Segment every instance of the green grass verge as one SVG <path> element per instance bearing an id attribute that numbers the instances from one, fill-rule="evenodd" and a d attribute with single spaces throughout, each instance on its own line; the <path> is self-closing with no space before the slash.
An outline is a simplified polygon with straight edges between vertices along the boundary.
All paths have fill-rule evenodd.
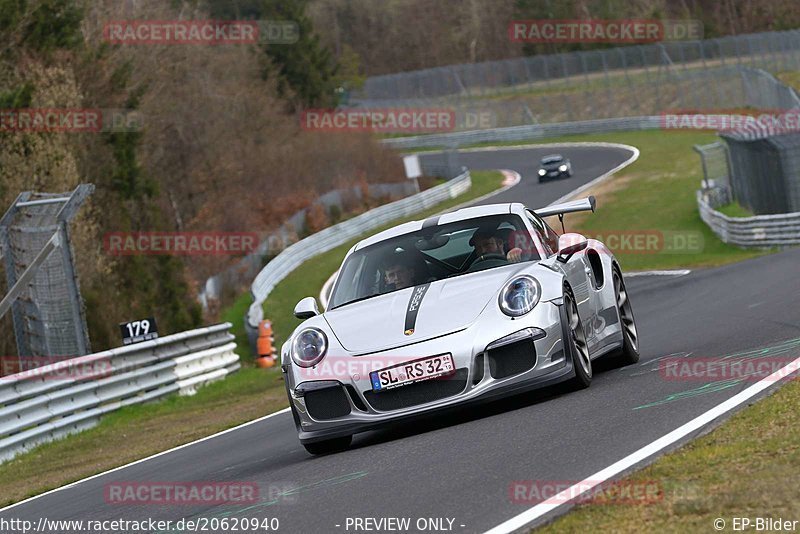
<path id="1" fill-rule="evenodd" d="M 718 211 L 730 217 L 752 217 L 753 213 L 749 210 L 736 202 L 717 208 L 717 212 Z"/>
<path id="2" fill-rule="evenodd" d="M 777 79 L 785 84 L 790 86 L 799 91 L 800 91 L 800 71 L 785 71 L 779 73 L 775 75 Z"/>
<path id="3" fill-rule="evenodd" d="M 714 520 L 721 517 L 726 523 L 726 531 L 733 530 L 732 517 L 764 517 L 800 520 L 800 487 L 797 483 L 800 468 L 800 383 L 795 380 L 787 384 L 770 397 L 738 413 L 711 433 L 688 444 L 620 482 L 618 488 L 638 488 L 653 482 L 661 491 L 664 497 L 642 502 L 628 502 L 609 500 L 605 503 L 583 504 L 538 532 L 550 533 L 579 532 L 714 532 Z"/>
<path id="4" fill-rule="evenodd" d="M 223 380 L 203 387 L 194 396 L 184 397 L 174 395 L 157 402 L 127 407 L 103 417 L 98 426 L 64 439 L 43 445 L 0 465 L 0 507 L 28 497 L 232 427 L 276 411 L 287 406 L 284 384 L 277 368 L 265 369 L 246 367 Z M 267 304 L 280 335 L 285 335 L 293 326 L 292 310 L 297 299 L 295 295 L 318 295 L 325 280 L 338 266 L 351 243 L 324 254 L 305 264 L 277 286 Z M 467 192 L 415 216 L 420 218 L 478 197 L 500 187 L 503 175 L 496 172 L 474 172 L 472 178 L 473 187 Z M 243 317 L 252 299 L 246 293 L 222 313 L 222 319 L 231 322 L 243 363 L 248 364 L 250 355 L 243 326 Z"/>

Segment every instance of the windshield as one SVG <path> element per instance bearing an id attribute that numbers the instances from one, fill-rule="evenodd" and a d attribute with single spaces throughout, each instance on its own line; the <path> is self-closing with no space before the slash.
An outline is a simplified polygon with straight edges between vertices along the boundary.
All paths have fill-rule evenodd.
<path id="1" fill-rule="evenodd" d="M 561 156 L 547 156 L 541 160 L 542 164 L 544 165 L 556 163 L 563 161 L 563 157 Z"/>
<path id="2" fill-rule="evenodd" d="M 350 255 L 343 266 L 330 300 L 330 309 L 353 302 L 414 286 L 483 270 L 504 266 L 514 262 L 539 260 L 540 256 L 521 218 L 511 213 L 477 218 L 426 228 L 371 245 Z"/>

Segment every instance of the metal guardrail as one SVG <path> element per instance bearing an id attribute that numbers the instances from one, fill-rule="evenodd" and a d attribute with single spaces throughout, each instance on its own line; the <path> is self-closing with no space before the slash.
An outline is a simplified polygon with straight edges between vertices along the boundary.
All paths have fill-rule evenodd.
<path id="1" fill-rule="evenodd" d="M 350 219 L 324 229 L 289 246 L 263 268 L 256 277 L 251 287 L 251 291 L 254 301 L 250 307 L 245 320 L 245 326 L 252 346 L 258 325 L 263 318 L 263 303 L 277 284 L 308 259 L 332 249 L 366 232 L 401 217 L 409 216 L 424 210 L 444 200 L 453 198 L 467 191 L 471 186 L 471 175 L 465 168 L 461 174 L 445 183 L 409 197 L 375 208 Z"/>
<path id="2" fill-rule="evenodd" d="M 97 424 L 101 416 L 125 406 L 147 402 L 173 393 L 193 394 L 197 387 L 222 378 L 240 369 L 239 357 L 235 352 L 234 336 L 229 332 L 230 322 L 166 336 L 153 340 L 113 349 L 11 375 L 0 377 L 0 462 L 5 461 L 40 444 L 89 428 Z"/>
<path id="3" fill-rule="evenodd" d="M 727 216 L 713 208 L 716 204 L 710 196 L 701 191 L 697 191 L 697 202 L 701 218 L 723 242 L 743 247 L 764 248 L 800 245 L 800 212 L 784 214 L 762 215 L 742 218 Z"/>
<path id="4" fill-rule="evenodd" d="M 641 116 L 558 123 L 517 126 L 484 130 L 478 130 L 387 139 L 382 142 L 396 149 L 407 149 L 429 147 L 444 147 L 461 146 L 489 142 L 503 142 L 528 140 L 566 135 L 654 129 L 659 129 L 663 127 L 663 118 L 659 116 Z"/>

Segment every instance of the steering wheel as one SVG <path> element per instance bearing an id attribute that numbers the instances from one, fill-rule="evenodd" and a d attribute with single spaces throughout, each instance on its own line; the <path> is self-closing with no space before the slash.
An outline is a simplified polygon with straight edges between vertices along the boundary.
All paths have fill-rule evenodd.
<path id="1" fill-rule="evenodd" d="M 505 255 L 501 253 L 487 253 L 476 258 L 465 272 L 473 272 L 486 269 L 486 268 L 497 267 L 508 264 L 509 262 Z"/>
<path id="2" fill-rule="evenodd" d="M 473 264 L 480 262 L 494 260 L 499 260 L 508 261 L 505 254 L 499 253 L 493 252 L 495 253 L 487 253 L 477 257 L 473 262 Z"/>

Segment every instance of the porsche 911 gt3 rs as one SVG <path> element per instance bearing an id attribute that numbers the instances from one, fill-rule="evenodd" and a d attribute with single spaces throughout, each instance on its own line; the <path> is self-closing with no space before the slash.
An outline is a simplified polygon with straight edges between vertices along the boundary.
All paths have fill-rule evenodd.
<path id="1" fill-rule="evenodd" d="M 353 434 L 450 408 L 568 381 L 578 388 L 590 386 L 593 359 L 612 354 L 623 363 L 637 362 L 639 355 L 637 327 L 619 264 L 610 250 L 601 242 L 571 232 L 559 236 L 543 219 L 577 211 L 594 211 L 595 199 L 589 198 L 533 211 L 518 203 L 470 207 L 424 220 L 405 223 L 359 242 L 347 253 L 334 283 L 326 311 L 320 314 L 314 297 L 306 297 L 297 304 L 294 315 L 304 320 L 281 348 L 281 365 L 300 442 L 314 455 L 349 447 Z"/>

